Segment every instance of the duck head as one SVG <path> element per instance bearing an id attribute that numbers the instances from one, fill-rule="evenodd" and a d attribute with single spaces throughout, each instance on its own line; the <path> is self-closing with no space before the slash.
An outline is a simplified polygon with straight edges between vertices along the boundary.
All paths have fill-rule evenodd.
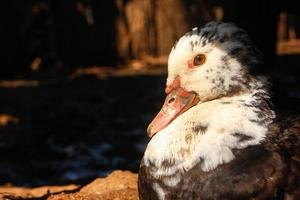
<path id="1" fill-rule="evenodd" d="M 192 107 L 202 103 L 227 96 L 231 96 L 246 92 L 255 84 L 255 78 L 250 75 L 249 69 L 263 64 L 262 59 L 262 55 L 254 46 L 245 31 L 230 23 L 220 23 L 212 22 L 200 28 L 195 28 L 190 32 L 181 37 L 177 43 L 173 47 L 169 56 L 168 65 L 168 76 L 165 91 L 167 95 L 164 103 L 160 111 L 149 125 L 147 130 L 149 137 L 153 137 L 158 132 L 166 127 L 175 119 L 180 115 Z"/>

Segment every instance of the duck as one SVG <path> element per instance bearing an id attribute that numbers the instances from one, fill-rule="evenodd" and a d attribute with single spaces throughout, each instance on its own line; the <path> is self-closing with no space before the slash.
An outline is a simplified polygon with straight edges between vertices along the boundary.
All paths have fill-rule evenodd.
<path id="1" fill-rule="evenodd" d="M 188 199 L 211 200 L 248 200 L 278 199 L 291 200 L 300 199 L 300 121 L 299 117 L 280 119 L 274 111 L 271 99 L 269 80 L 263 76 L 254 74 L 252 70 L 263 66 L 263 55 L 253 43 L 246 32 L 233 23 L 217 22 L 211 22 L 203 26 L 194 28 L 179 39 L 172 48 L 168 60 L 168 75 L 165 88 L 166 98 L 161 109 L 148 126 L 147 132 L 150 139 L 141 161 L 138 178 L 139 199 L 144 200 L 184 200 Z"/>

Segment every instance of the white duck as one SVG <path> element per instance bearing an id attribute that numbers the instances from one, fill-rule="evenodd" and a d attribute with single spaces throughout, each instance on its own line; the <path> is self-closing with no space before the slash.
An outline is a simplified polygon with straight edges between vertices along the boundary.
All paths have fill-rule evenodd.
<path id="1" fill-rule="evenodd" d="M 220 23 L 212 22 L 201 28 L 195 28 L 190 32 L 184 35 L 174 46 L 169 56 L 167 85 L 166 89 L 167 97 L 161 110 L 148 127 L 148 133 L 151 138 L 142 160 L 139 175 L 139 187 L 140 199 L 173 199 L 282 199 L 290 197 L 300 200 L 299 163 L 295 158 L 299 141 L 299 121 L 293 121 L 298 123 L 288 130 L 282 130 L 286 128 L 273 125 L 271 130 L 270 125 L 276 116 L 269 105 L 269 94 L 267 90 L 267 82 L 261 78 L 250 74 L 250 69 L 262 64 L 262 55 L 253 45 L 248 36 L 243 30 L 230 23 Z M 290 142 L 292 137 L 295 142 Z"/>

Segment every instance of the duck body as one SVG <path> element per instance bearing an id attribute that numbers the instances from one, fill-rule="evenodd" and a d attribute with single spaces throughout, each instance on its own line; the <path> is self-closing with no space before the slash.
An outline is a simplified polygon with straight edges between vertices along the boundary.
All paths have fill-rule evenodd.
<path id="1" fill-rule="evenodd" d="M 171 51 L 168 67 L 169 71 L 166 90 L 167 96 L 163 108 L 148 127 L 148 133 L 151 138 L 141 162 L 138 182 L 139 194 L 141 200 L 210 199 L 220 200 L 229 199 L 300 199 L 300 155 L 298 146 L 300 137 L 300 120 L 294 120 L 284 123 L 274 123 L 276 116 L 269 101 L 268 84 L 263 78 L 250 75 L 248 68 L 260 62 L 260 55 L 252 45 L 245 33 L 233 24 L 223 23 L 211 23 L 200 29 L 195 29 L 181 38 Z"/>
<path id="2" fill-rule="evenodd" d="M 230 199 L 276 199 L 274 198 L 283 199 L 278 195 L 282 195 L 283 187 L 282 183 L 287 180 L 283 180 L 287 167 L 279 154 L 272 154 L 263 147 L 261 146 L 253 146 L 245 149 L 233 151 L 237 157 L 234 161 L 223 165 L 210 172 L 203 172 L 198 164 L 186 172 L 177 175 L 181 180 L 174 186 L 167 185 L 165 179 L 170 179 L 170 177 L 162 175 L 159 179 L 151 175 L 152 167 L 142 166 L 140 170 L 139 187 L 142 188 L 140 192 L 141 199 L 147 199 L 151 200 L 160 199 Z M 268 179 L 273 181 L 267 181 Z"/>
<path id="3" fill-rule="evenodd" d="M 276 130 L 267 129 L 262 125 L 263 121 L 258 121 L 251 119 L 256 116 L 251 116 L 247 115 L 251 109 L 257 110 L 257 107 L 243 106 L 244 101 L 235 100 L 230 104 L 228 99 L 224 98 L 218 102 L 209 102 L 198 107 L 194 107 L 175 120 L 171 125 L 153 137 L 148 146 L 141 164 L 139 175 L 139 184 L 141 199 L 259 199 L 282 199 L 286 194 L 286 188 L 294 187 L 290 195 L 295 196 L 294 193 L 300 189 L 298 185 L 293 182 L 288 186 L 289 179 L 299 180 L 299 162 L 288 156 L 290 149 L 284 149 L 284 144 L 280 147 L 276 146 L 274 142 L 282 141 L 285 136 L 280 134 L 288 131 L 290 135 L 297 134 L 297 131 L 291 132 L 287 127 L 279 129 L 277 123 L 269 125 Z M 260 139 L 255 141 L 255 134 L 262 130 L 266 131 L 266 135 Z M 194 121 L 188 116 L 194 116 L 193 112 L 197 113 L 198 118 Z M 244 126 L 246 134 L 235 132 L 237 130 L 241 131 L 241 126 Z M 233 117 L 228 117 L 227 115 L 231 116 L 236 115 L 240 120 L 235 122 Z M 215 112 L 208 117 L 211 110 L 215 110 Z M 226 145 L 219 145 L 227 139 Z M 224 123 L 214 124 L 214 120 Z M 204 134 L 210 134 L 215 136 L 208 137 Z M 276 134 L 277 139 L 271 138 Z M 198 144 L 195 146 L 191 146 L 192 143 Z M 249 132 L 248 127 L 254 132 Z M 204 110 L 201 112 L 202 106 Z M 300 121 L 296 122 L 300 125 Z"/>
<path id="4" fill-rule="evenodd" d="M 140 199 L 150 200 L 161 199 L 217 199 L 254 199 L 258 200 L 265 199 L 288 199 L 295 200 L 300 198 L 300 187 L 299 183 L 300 167 L 299 158 L 294 157 L 290 157 L 283 153 L 270 149 L 269 143 L 268 144 L 255 145 L 242 149 L 236 149 L 232 151 L 236 158 L 228 163 L 220 165 L 214 170 L 206 172 L 202 170 L 201 162 L 194 165 L 192 169 L 182 172 L 176 171 L 173 175 L 163 174 L 158 177 L 153 173 L 158 170 L 157 166 L 147 165 L 143 159 L 139 173 L 139 180 L 138 182 L 140 195 Z M 298 132 L 300 129 L 300 120 L 298 120 Z"/>

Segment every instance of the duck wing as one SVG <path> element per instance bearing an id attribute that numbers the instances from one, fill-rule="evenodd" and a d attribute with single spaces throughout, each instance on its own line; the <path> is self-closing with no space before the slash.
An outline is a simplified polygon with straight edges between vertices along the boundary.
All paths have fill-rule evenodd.
<path id="1" fill-rule="evenodd" d="M 267 135 L 268 141 L 268 146 L 275 152 L 280 152 L 281 157 L 284 159 L 287 166 L 287 170 L 286 174 L 287 179 L 285 185 L 285 199 L 292 200 L 300 199 L 300 117 L 297 117 L 289 115 L 283 115 L 282 118 L 273 123 L 270 128 L 270 134 Z"/>

